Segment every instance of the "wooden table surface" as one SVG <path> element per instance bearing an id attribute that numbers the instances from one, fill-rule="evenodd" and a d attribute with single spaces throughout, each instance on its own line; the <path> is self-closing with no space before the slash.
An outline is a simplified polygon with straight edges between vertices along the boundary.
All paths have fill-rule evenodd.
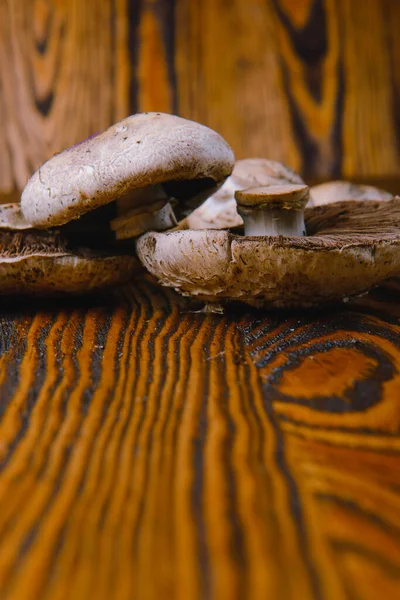
<path id="1" fill-rule="evenodd" d="M 267 314 L 238 309 L 225 315 L 199 313 L 178 296 L 146 281 L 107 296 L 58 304 L 2 302 L 0 313 L 0 413 L 0 597 L 8 600 L 233 599 L 357 599 L 398 598 L 400 593 L 400 304 L 400 284 L 397 280 L 338 310 Z"/>

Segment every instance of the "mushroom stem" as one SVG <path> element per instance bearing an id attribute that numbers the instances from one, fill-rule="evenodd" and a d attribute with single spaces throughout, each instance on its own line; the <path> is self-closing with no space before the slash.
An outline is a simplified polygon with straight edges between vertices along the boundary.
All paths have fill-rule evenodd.
<path id="1" fill-rule="evenodd" d="M 148 230 L 161 231 L 174 227 L 177 223 L 169 198 L 162 185 L 152 185 L 144 188 L 139 188 L 131 191 L 127 194 L 117 199 L 117 214 L 119 215 L 110 222 L 110 226 L 116 235 L 116 239 L 125 239 L 137 236 Z"/>
<path id="2" fill-rule="evenodd" d="M 306 233 L 303 211 L 291 211 L 283 209 L 272 209 L 266 208 L 265 210 L 261 210 L 245 214 L 241 212 L 244 223 L 245 235 L 250 236 L 276 236 L 280 235 L 287 236 L 304 236 Z"/>
<path id="3" fill-rule="evenodd" d="M 252 188 L 235 192 L 237 209 L 243 220 L 246 236 L 306 236 L 306 231 L 304 219 L 304 209 L 309 197 L 309 188 L 304 185 L 285 184 L 275 186 Z"/>
<path id="4" fill-rule="evenodd" d="M 144 207 L 142 206 L 131 210 L 124 214 L 112 220 L 110 224 L 112 230 L 115 231 L 116 239 L 125 239 L 138 236 L 146 231 L 162 231 L 174 227 L 177 223 L 171 204 L 169 202 L 165 203 L 163 201 Z"/>
<path id="5" fill-rule="evenodd" d="M 145 210 L 145 207 L 160 201 L 164 200 L 164 204 L 168 202 L 169 198 L 161 184 L 154 185 L 150 185 L 140 188 L 133 189 L 116 199 L 118 217 L 121 216 L 133 209 L 137 209 L 141 207 Z"/>

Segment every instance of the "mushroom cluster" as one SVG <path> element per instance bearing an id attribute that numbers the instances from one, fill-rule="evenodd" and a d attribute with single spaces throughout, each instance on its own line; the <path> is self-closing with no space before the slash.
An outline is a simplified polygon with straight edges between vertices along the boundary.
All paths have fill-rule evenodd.
<path id="1" fill-rule="evenodd" d="M 340 301 L 362 294 L 400 271 L 400 199 L 371 186 L 358 186 L 345 182 L 336 182 L 308 188 L 294 172 L 281 165 L 278 181 L 266 178 L 260 182 L 270 161 L 259 159 L 245 159 L 236 163 L 233 173 L 222 188 L 172 231 L 164 233 L 149 232 L 138 238 L 136 244 L 138 257 L 150 272 L 164 285 L 172 287 L 179 292 L 211 304 L 238 301 L 257 307 L 272 308 L 309 307 Z M 258 163 L 259 168 L 255 177 L 252 167 Z M 245 176 L 247 164 L 250 183 Z"/>
<path id="2" fill-rule="evenodd" d="M 400 199 L 368 186 L 355 186 L 346 182 L 333 182 L 309 188 L 298 174 L 279 162 L 258 158 L 235 161 L 232 149 L 218 133 L 200 124 L 176 116 L 159 113 L 144 113 L 132 116 L 52 157 L 33 174 L 23 191 L 20 205 L 0 206 L 0 263 L 1 293 L 44 294 L 64 292 L 79 293 L 119 284 L 139 276 L 144 266 L 161 284 L 212 305 L 239 301 L 257 307 L 289 307 L 318 305 L 360 294 L 400 271 Z"/>
<path id="3" fill-rule="evenodd" d="M 142 267 L 135 254 L 134 238 L 147 230 L 168 230 L 220 187 L 233 170 L 235 156 L 226 141 L 216 132 L 200 124 L 172 115 L 157 113 L 145 113 L 131 116 L 106 130 L 52 157 L 33 174 L 22 192 L 21 205 L 7 205 L 0 208 L 0 292 L 4 294 L 44 294 L 64 292 L 79 293 L 127 282 Z"/>

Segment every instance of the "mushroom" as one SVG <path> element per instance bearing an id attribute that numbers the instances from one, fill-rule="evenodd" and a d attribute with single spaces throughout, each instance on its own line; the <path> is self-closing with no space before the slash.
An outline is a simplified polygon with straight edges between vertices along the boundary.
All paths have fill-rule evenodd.
<path id="1" fill-rule="evenodd" d="M 287 184 L 267 187 L 260 187 L 234 192 L 238 207 L 238 211 L 243 220 L 245 236 L 274 236 L 278 235 L 291 236 L 298 236 L 305 235 L 304 208 L 309 198 L 309 188 L 304 185 Z"/>
<path id="2" fill-rule="evenodd" d="M 390 200 L 394 197 L 391 193 L 372 186 L 355 184 L 347 181 L 332 181 L 310 187 L 310 206 L 317 206 L 339 201 L 354 200 Z"/>
<path id="3" fill-rule="evenodd" d="M 400 197 L 385 202 L 375 201 L 348 201 L 304 209 L 307 235 L 286 236 L 280 235 L 255 237 L 235 234 L 225 230 L 182 230 L 167 232 L 149 232 L 136 239 L 137 254 L 143 265 L 164 285 L 172 287 L 182 294 L 210 303 L 225 304 L 236 300 L 257 307 L 300 307 L 321 306 L 325 303 L 342 300 L 364 293 L 400 271 Z"/>
<path id="4" fill-rule="evenodd" d="M 228 228 L 242 225 L 243 221 L 236 209 L 235 195 L 236 191 L 252 187 L 275 185 L 286 183 L 300 184 L 304 183 L 300 176 L 285 165 L 279 162 L 262 158 L 249 158 L 238 160 L 235 164 L 232 173 L 223 186 L 191 213 L 187 218 L 178 225 L 179 228 L 200 229 Z"/>
<path id="5" fill-rule="evenodd" d="M 7 204 L 0 205 L 0 231 L 4 229 L 9 230 L 27 230 L 32 228 L 31 224 L 27 221 L 21 211 L 20 205 L 16 203 L 11 203 Z"/>
<path id="6" fill-rule="evenodd" d="M 49 295 L 63 293 L 80 293 L 92 291 L 123 283 L 129 280 L 136 270 L 142 269 L 140 264 L 131 251 L 123 251 L 103 242 L 100 247 L 87 247 L 91 232 L 83 229 L 80 235 L 65 228 L 62 233 L 59 229 L 37 230 L 22 215 L 19 204 L 0 205 L 0 295 Z"/>
<path id="7" fill-rule="evenodd" d="M 113 205 L 101 214 L 117 240 L 132 238 L 149 229 L 164 230 L 174 226 L 177 218 L 181 218 L 219 188 L 233 169 L 234 157 L 231 148 L 219 134 L 202 125 L 173 115 L 158 113 L 145 113 L 131 116 L 114 125 L 102 133 L 94 136 L 52 157 L 33 174 L 22 193 L 21 204 L 24 217 L 37 228 L 59 227 L 80 218 L 87 213 L 93 214 L 106 204 Z"/>

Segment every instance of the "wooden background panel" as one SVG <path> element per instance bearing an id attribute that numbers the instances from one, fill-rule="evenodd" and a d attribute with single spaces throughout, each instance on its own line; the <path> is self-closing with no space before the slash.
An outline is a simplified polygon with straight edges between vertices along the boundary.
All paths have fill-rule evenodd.
<path id="1" fill-rule="evenodd" d="M 121 118 L 129 112 L 128 92 L 129 82 L 126 42 L 127 36 L 123 34 L 128 25 L 123 8 L 117 18 L 114 13 L 116 6 L 112 2 L 35 0 L 35 1 L 13 0 L 1 3 L 1 59 L 2 144 L 4 155 L 0 163 L 1 188 L 7 193 L 15 186 L 21 188 L 29 175 L 42 161 L 60 149 L 77 141 Z"/>
<path id="2" fill-rule="evenodd" d="M 61 305 L 2 303 L 0 322 L 0 463 L 0 596 L 8 600 L 81 599 L 232 599 L 323 600 L 395 598 L 400 587 L 400 521 L 399 470 L 400 436 L 399 379 L 400 363 L 399 288 L 397 283 L 331 314 L 272 314 L 235 312 L 224 315 L 201 315 L 173 293 L 157 288 L 149 281 L 127 288 L 120 293 Z"/>
<path id="3" fill-rule="evenodd" d="M 305 0 L 237 1 L 228 4 L 222 1 L 190 2 L 178 0 L 181 36 L 177 37 L 177 58 L 183 44 L 180 68 L 185 68 L 185 77 L 177 81 L 185 88 L 178 93 L 183 114 L 205 119 L 207 123 L 221 131 L 233 145 L 238 157 L 259 154 L 286 161 L 307 176 L 330 177 L 342 173 L 347 176 L 399 173 L 398 96 L 394 93 L 395 71 L 394 61 L 399 43 L 391 33 L 392 24 L 389 20 L 400 25 L 400 6 L 389 1 L 369 0 L 362 6 L 349 0 Z"/>
<path id="4" fill-rule="evenodd" d="M 391 0 L 366 0 L 362 6 L 350 0 L 120 0 L 7 0 L 0 5 L 0 188 L 3 200 L 17 196 L 32 171 L 52 154 L 134 112 L 154 110 L 172 112 L 198 120 L 220 131 L 230 141 L 238 157 L 262 155 L 286 162 L 308 177 L 356 176 L 395 176 L 400 173 L 399 82 L 398 75 L 400 4 Z"/>

